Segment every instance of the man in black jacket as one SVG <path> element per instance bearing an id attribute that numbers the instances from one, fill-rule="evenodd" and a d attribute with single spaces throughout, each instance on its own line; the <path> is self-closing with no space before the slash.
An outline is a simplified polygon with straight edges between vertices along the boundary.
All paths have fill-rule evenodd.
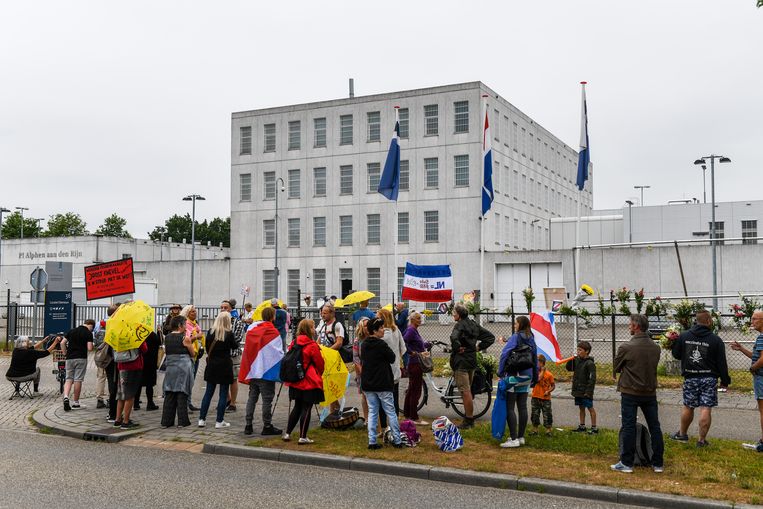
<path id="1" fill-rule="evenodd" d="M 684 378 L 683 393 L 684 406 L 682 410 L 679 431 L 670 435 L 671 439 L 682 442 L 688 442 L 688 429 L 694 419 L 694 409 L 700 407 L 700 412 L 697 447 L 704 447 L 710 444 L 705 440 L 711 424 L 711 408 L 717 405 L 717 387 L 719 378 L 722 387 L 727 387 L 731 382 L 728 372 L 724 342 L 712 332 L 712 317 L 709 311 L 703 310 L 696 313 L 696 324 L 690 329 L 682 333 L 672 346 L 673 357 L 681 361 L 682 374 Z"/>

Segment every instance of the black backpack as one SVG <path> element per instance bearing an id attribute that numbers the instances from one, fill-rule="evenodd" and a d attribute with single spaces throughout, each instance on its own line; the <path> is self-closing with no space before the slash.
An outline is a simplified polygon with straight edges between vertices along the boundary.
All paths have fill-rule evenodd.
<path id="1" fill-rule="evenodd" d="M 533 367 L 532 347 L 527 342 L 526 344 L 520 334 L 518 337 L 518 345 L 510 352 L 505 365 L 505 374 L 515 374 L 519 372 Z"/>
<path id="2" fill-rule="evenodd" d="M 290 382 L 295 383 L 300 381 L 305 378 L 305 368 L 303 365 L 303 358 L 302 354 L 303 346 L 298 344 L 294 339 L 288 352 L 286 353 L 281 361 L 279 375 L 281 382 Z"/>
<path id="3" fill-rule="evenodd" d="M 353 356 L 352 343 L 349 337 L 349 332 L 344 326 L 343 322 L 341 321 L 335 315 L 335 320 L 330 330 L 325 330 L 326 335 L 336 339 L 336 329 L 337 325 L 341 325 L 344 331 L 342 346 L 339 350 L 340 356 L 343 362 L 348 363 L 353 362 Z M 327 347 L 331 345 L 323 345 Z"/>
<path id="4" fill-rule="evenodd" d="M 635 427 L 636 431 L 636 447 L 634 455 L 634 466 L 649 466 L 652 464 L 653 452 L 651 441 L 651 434 L 646 426 L 636 421 Z M 619 449 L 622 454 L 624 448 L 623 441 L 623 431 L 620 429 L 619 436 Z"/>

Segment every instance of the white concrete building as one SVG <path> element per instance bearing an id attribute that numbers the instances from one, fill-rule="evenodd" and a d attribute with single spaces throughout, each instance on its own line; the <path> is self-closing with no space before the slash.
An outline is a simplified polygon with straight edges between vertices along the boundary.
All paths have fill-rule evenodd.
<path id="1" fill-rule="evenodd" d="M 495 200 L 485 223 L 485 249 L 491 255 L 509 250 L 548 248 L 548 219 L 576 214 L 578 192 L 576 187 L 577 153 L 481 82 L 462 84 L 232 113 L 231 268 L 231 291 L 245 284 L 252 287 L 253 301 L 276 295 L 275 258 L 277 253 L 280 272 L 278 293 L 294 306 L 298 288 L 317 297 L 365 288 L 375 292 L 385 303 L 391 300 L 406 262 L 421 264 L 451 264 L 457 294 L 479 288 L 479 266 L 482 163 L 482 95 L 487 93 L 492 135 Z M 401 136 L 401 192 L 396 206 L 375 192 L 394 125 L 394 106 L 400 106 Z M 592 210 L 592 171 L 581 201 L 584 215 Z M 494 279 L 492 264 L 486 264 L 486 289 Z"/>

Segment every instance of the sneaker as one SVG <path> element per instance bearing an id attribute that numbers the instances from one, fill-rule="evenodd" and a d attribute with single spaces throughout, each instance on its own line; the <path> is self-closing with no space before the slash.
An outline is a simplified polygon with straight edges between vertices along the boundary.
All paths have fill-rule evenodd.
<path id="1" fill-rule="evenodd" d="M 528 436 L 536 436 L 538 435 L 538 431 L 530 431 L 529 433 L 528 431 Z"/>
<path id="2" fill-rule="evenodd" d="M 653 466 L 653 471 L 656 473 L 663 473 L 664 471 L 664 467 L 662 466 Z"/>
<path id="3" fill-rule="evenodd" d="M 546 431 L 545 435 L 547 436 L 545 437 L 552 437 L 553 435 L 551 431 Z"/>
<path id="4" fill-rule="evenodd" d="M 298 442 L 298 446 L 299 445 L 313 444 L 315 442 L 311 439 L 306 437 L 302 438 L 299 438 Z"/>
<path id="5" fill-rule="evenodd" d="M 708 440 L 700 441 L 698 440 L 695 447 L 700 448 L 710 447 L 710 442 L 706 441 Z"/>
<path id="6" fill-rule="evenodd" d="M 141 408 L 141 406 L 140 402 L 136 402 L 133 406 L 133 410 L 140 410 Z"/>
<path id="7" fill-rule="evenodd" d="M 237 409 L 235 405 L 230 404 L 226 407 L 225 412 L 225 413 L 229 413 L 236 412 Z"/>
<path id="8" fill-rule="evenodd" d="M 148 403 L 146 406 L 146 411 L 155 411 L 159 409 L 159 408 L 156 404 L 152 402 L 153 403 Z"/>
<path id="9" fill-rule="evenodd" d="M 261 435 L 266 436 L 277 436 L 282 434 L 283 430 L 276 428 L 271 424 L 263 427 L 262 432 L 261 430 Z"/>
<path id="10" fill-rule="evenodd" d="M 426 426 L 430 424 L 430 423 L 422 419 L 421 419 L 417 421 L 414 421 L 414 424 L 418 426 Z"/>
<path id="11" fill-rule="evenodd" d="M 140 425 L 139 424 L 131 420 L 130 421 L 122 423 L 120 427 L 120 428 L 124 430 L 128 430 L 136 428 Z"/>
<path id="12" fill-rule="evenodd" d="M 106 403 L 101 399 L 98 399 L 96 404 L 96 408 L 98 409 L 102 409 L 107 407 Z"/>
<path id="13" fill-rule="evenodd" d="M 217 422 L 215 423 L 215 427 L 216 429 L 220 429 L 230 427 L 230 423 L 225 421 L 221 421 L 223 422 Z"/>
<path id="14" fill-rule="evenodd" d="M 76 401 L 71 404 L 71 408 L 74 409 L 86 409 L 87 407 L 88 406 L 82 405 L 77 401 Z"/>
<path id="15" fill-rule="evenodd" d="M 516 439 L 509 439 L 505 442 L 500 444 L 500 447 L 505 448 L 516 448 L 521 446 L 520 441 Z"/>
<path id="16" fill-rule="evenodd" d="M 113 422 L 113 427 L 117 428 L 121 427 L 122 423 L 122 421 L 121 421 L 120 421 L 115 420 L 110 422 Z"/>
<path id="17" fill-rule="evenodd" d="M 395 443 L 390 444 L 395 448 L 396 448 L 400 449 L 404 447 L 404 445 L 401 440 L 401 442 Z"/>
<path id="18" fill-rule="evenodd" d="M 762 441 L 757 444 L 756 449 L 757 452 L 763 453 L 763 441 Z"/>
<path id="19" fill-rule="evenodd" d="M 63 400 L 63 403 L 64 411 L 69 412 L 71 409 L 71 407 L 69 399 L 65 397 Z"/>
<path id="20" fill-rule="evenodd" d="M 286 442 L 290 441 L 290 434 L 288 433 L 283 433 L 282 437 L 282 441 Z"/>
<path id="21" fill-rule="evenodd" d="M 252 435 L 253 433 L 253 428 L 252 424 L 246 424 L 244 430 L 244 434 L 247 435 Z"/>
<path id="22" fill-rule="evenodd" d="M 459 430 L 463 430 L 470 429 L 474 427 L 474 420 L 472 419 L 467 419 L 469 418 L 465 419 L 464 420 L 461 425 L 457 426 Z"/>
<path id="23" fill-rule="evenodd" d="M 672 440 L 677 441 L 685 443 L 688 442 L 689 438 L 687 434 L 681 435 L 680 432 L 676 432 L 671 434 L 670 433 L 669 438 Z"/>
<path id="24" fill-rule="evenodd" d="M 198 411 L 199 409 L 199 408 L 190 403 L 188 405 L 188 410 L 191 411 Z"/>
<path id="25" fill-rule="evenodd" d="M 633 468 L 626 465 L 625 466 L 622 462 L 618 462 L 618 463 L 610 466 L 611 470 L 616 471 L 623 473 L 633 473 Z"/>
<path id="26" fill-rule="evenodd" d="M 205 427 L 206 423 L 205 424 L 205 420 L 201 419 L 199 419 L 198 422 L 198 427 Z"/>
<path id="27" fill-rule="evenodd" d="M 382 449 L 383 446 L 381 444 L 375 443 L 373 444 L 368 444 L 368 449 L 371 450 L 375 450 Z"/>
<path id="28" fill-rule="evenodd" d="M 115 419 L 113 419 L 109 417 L 107 417 L 107 423 L 113 424 L 115 423 Z"/>
<path id="29" fill-rule="evenodd" d="M 578 428 L 571 430 L 574 432 L 584 433 L 587 432 L 587 429 L 585 425 L 581 424 L 578 427 Z"/>
<path id="30" fill-rule="evenodd" d="M 351 427 L 351 429 L 366 429 L 367 425 L 366 426 L 366 421 L 361 416 Z"/>
<path id="31" fill-rule="evenodd" d="M 523 437 L 521 437 L 516 440 L 518 440 L 520 445 L 525 445 L 525 438 Z"/>
<path id="32" fill-rule="evenodd" d="M 588 430 L 588 434 L 598 434 L 599 432 L 598 428 L 594 426 L 593 426 Z"/>

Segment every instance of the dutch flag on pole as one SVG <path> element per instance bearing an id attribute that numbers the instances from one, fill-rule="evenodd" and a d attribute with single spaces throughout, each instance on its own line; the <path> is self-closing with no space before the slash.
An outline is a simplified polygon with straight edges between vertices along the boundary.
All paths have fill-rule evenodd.
<path id="1" fill-rule="evenodd" d="M 554 321 L 554 313 L 547 311 L 540 313 L 531 313 L 530 316 L 531 327 L 538 352 L 543 354 L 550 362 L 557 362 L 561 360 L 561 351 L 557 339 Z"/>
<path id="2" fill-rule="evenodd" d="M 588 178 L 588 171 L 590 160 L 589 141 L 587 125 L 587 109 L 585 89 L 586 82 L 581 82 L 582 88 L 582 102 L 581 121 L 580 144 L 577 179 L 577 186 L 580 191 L 584 190 L 585 183 Z"/>
<path id="3" fill-rule="evenodd" d="M 485 107 L 485 114 L 483 134 L 483 174 L 482 197 L 482 216 L 484 217 L 486 213 L 491 207 L 494 198 L 494 194 L 492 180 L 492 173 L 493 165 L 491 139 L 488 117 L 488 111 Z"/>
<path id="4" fill-rule="evenodd" d="M 399 119 L 397 119 L 397 108 L 396 111 L 396 119 L 395 126 L 389 149 L 377 191 L 390 200 L 397 201 L 399 189 L 400 166 L 399 125 Z"/>

